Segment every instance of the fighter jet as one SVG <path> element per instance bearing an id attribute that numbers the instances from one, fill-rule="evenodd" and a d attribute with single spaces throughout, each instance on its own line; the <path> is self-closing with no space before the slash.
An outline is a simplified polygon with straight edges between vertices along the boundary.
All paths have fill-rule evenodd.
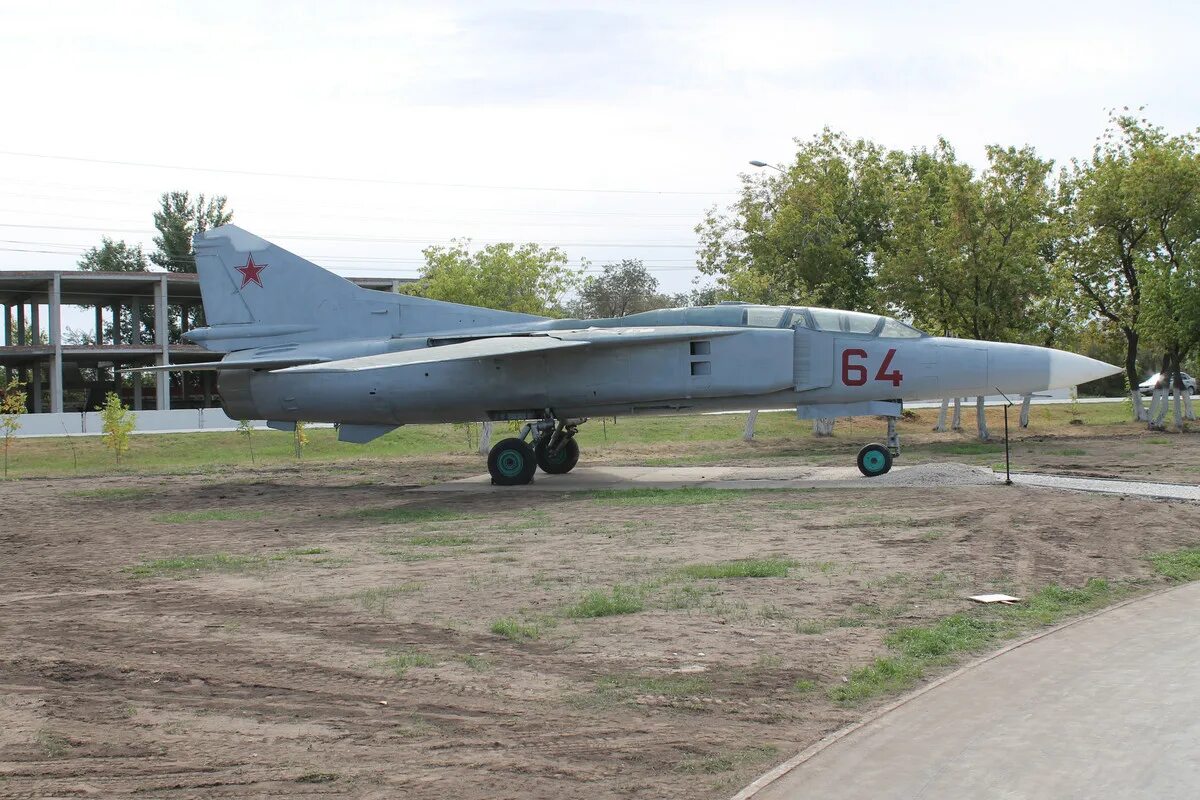
<path id="1" fill-rule="evenodd" d="M 196 235 L 194 245 L 207 327 L 187 331 L 184 338 L 223 355 L 219 361 L 148 369 L 216 369 L 222 406 L 232 419 L 265 419 L 270 427 L 290 431 L 298 420 L 337 423 L 339 441 L 365 443 L 406 424 L 516 420 L 524 423 L 519 434 L 491 447 L 487 466 L 495 485 L 530 484 L 538 468 L 552 474 L 570 473 L 581 457 L 575 434 L 588 417 L 669 414 L 794 407 L 800 419 L 870 415 L 888 418 L 888 443 L 864 445 L 856 463 L 866 477 L 887 473 L 900 449 L 894 426 L 904 401 L 997 393 L 1017 394 L 1068 387 L 1119 372 L 1119 367 L 1068 352 L 1032 346 L 931 336 L 891 316 L 823 308 L 770 306 L 733 302 L 710 306 L 662 309 L 609 319 L 552 319 L 365 289 L 232 224 Z"/>

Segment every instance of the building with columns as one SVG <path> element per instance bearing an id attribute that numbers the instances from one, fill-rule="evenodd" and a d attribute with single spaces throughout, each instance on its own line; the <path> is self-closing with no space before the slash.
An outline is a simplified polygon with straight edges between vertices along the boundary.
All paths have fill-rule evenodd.
<path id="1" fill-rule="evenodd" d="M 5 384 L 14 376 L 27 385 L 31 413 L 83 412 L 95 408 L 109 391 L 116 390 L 134 410 L 211 407 L 218 404 L 212 372 L 133 374 L 131 378 L 117 383 L 114 370 L 126 367 L 212 361 L 214 353 L 176 340 L 201 305 L 198 276 L 190 273 L 144 272 L 0 271 L 0 300 L 4 315 L 3 343 L 0 347 L 0 364 Z M 93 309 L 95 323 L 83 331 L 67 330 L 62 323 L 65 305 Z M 362 287 L 395 292 L 404 279 L 360 278 L 351 280 Z M 127 314 L 126 324 L 113 324 Z"/>

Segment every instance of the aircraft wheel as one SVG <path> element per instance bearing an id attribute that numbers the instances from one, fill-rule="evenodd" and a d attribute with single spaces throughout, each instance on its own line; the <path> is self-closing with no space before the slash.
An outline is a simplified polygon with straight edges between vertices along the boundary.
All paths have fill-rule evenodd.
<path id="1" fill-rule="evenodd" d="M 549 474 L 566 474 L 576 466 L 580 456 L 580 449 L 574 438 L 570 438 L 563 442 L 556 453 L 550 454 L 548 450 L 548 437 L 538 441 L 534 448 L 537 464 L 545 472 Z"/>
<path id="2" fill-rule="evenodd" d="M 519 438 L 509 438 L 499 442 L 491 448 L 488 458 L 488 468 L 493 485 L 521 485 L 531 483 L 536 469 L 537 462 L 532 448 Z"/>
<path id="3" fill-rule="evenodd" d="M 857 467 L 865 477 L 874 477 L 887 473 L 891 469 L 893 458 L 890 452 L 885 446 L 875 443 L 864 446 L 859 452 L 857 458 Z"/>

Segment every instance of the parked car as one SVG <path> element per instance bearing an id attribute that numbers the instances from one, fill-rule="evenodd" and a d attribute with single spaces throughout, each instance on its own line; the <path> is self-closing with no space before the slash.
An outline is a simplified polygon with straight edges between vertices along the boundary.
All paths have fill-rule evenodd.
<path id="1" fill-rule="evenodd" d="M 1160 375 L 1156 373 L 1145 380 L 1137 387 L 1140 394 L 1147 396 L 1151 395 Z M 1181 375 L 1185 389 L 1189 390 L 1190 394 L 1194 396 L 1200 393 L 1197 386 L 1197 379 L 1186 373 L 1181 373 Z"/>

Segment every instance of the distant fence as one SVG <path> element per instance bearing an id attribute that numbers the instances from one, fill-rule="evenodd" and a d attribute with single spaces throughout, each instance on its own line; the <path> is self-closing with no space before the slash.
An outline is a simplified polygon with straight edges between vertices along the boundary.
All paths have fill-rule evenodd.
<path id="1" fill-rule="evenodd" d="M 136 419 L 135 433 L 158 433 L 237 430 L 238 422 L 229 418 L 220 407 L 207 409 L 157 410 L 147 410 L 131 412 Z M 24 414 L 20 416 L 21 428 L 16 432 L 16 437 L 90 436 L 102 434 L 103 421 L 100 413 L 96 412 Z M 256 420 L 251 423 L 257 428 L 265 426 L 265 421 Z"/>

